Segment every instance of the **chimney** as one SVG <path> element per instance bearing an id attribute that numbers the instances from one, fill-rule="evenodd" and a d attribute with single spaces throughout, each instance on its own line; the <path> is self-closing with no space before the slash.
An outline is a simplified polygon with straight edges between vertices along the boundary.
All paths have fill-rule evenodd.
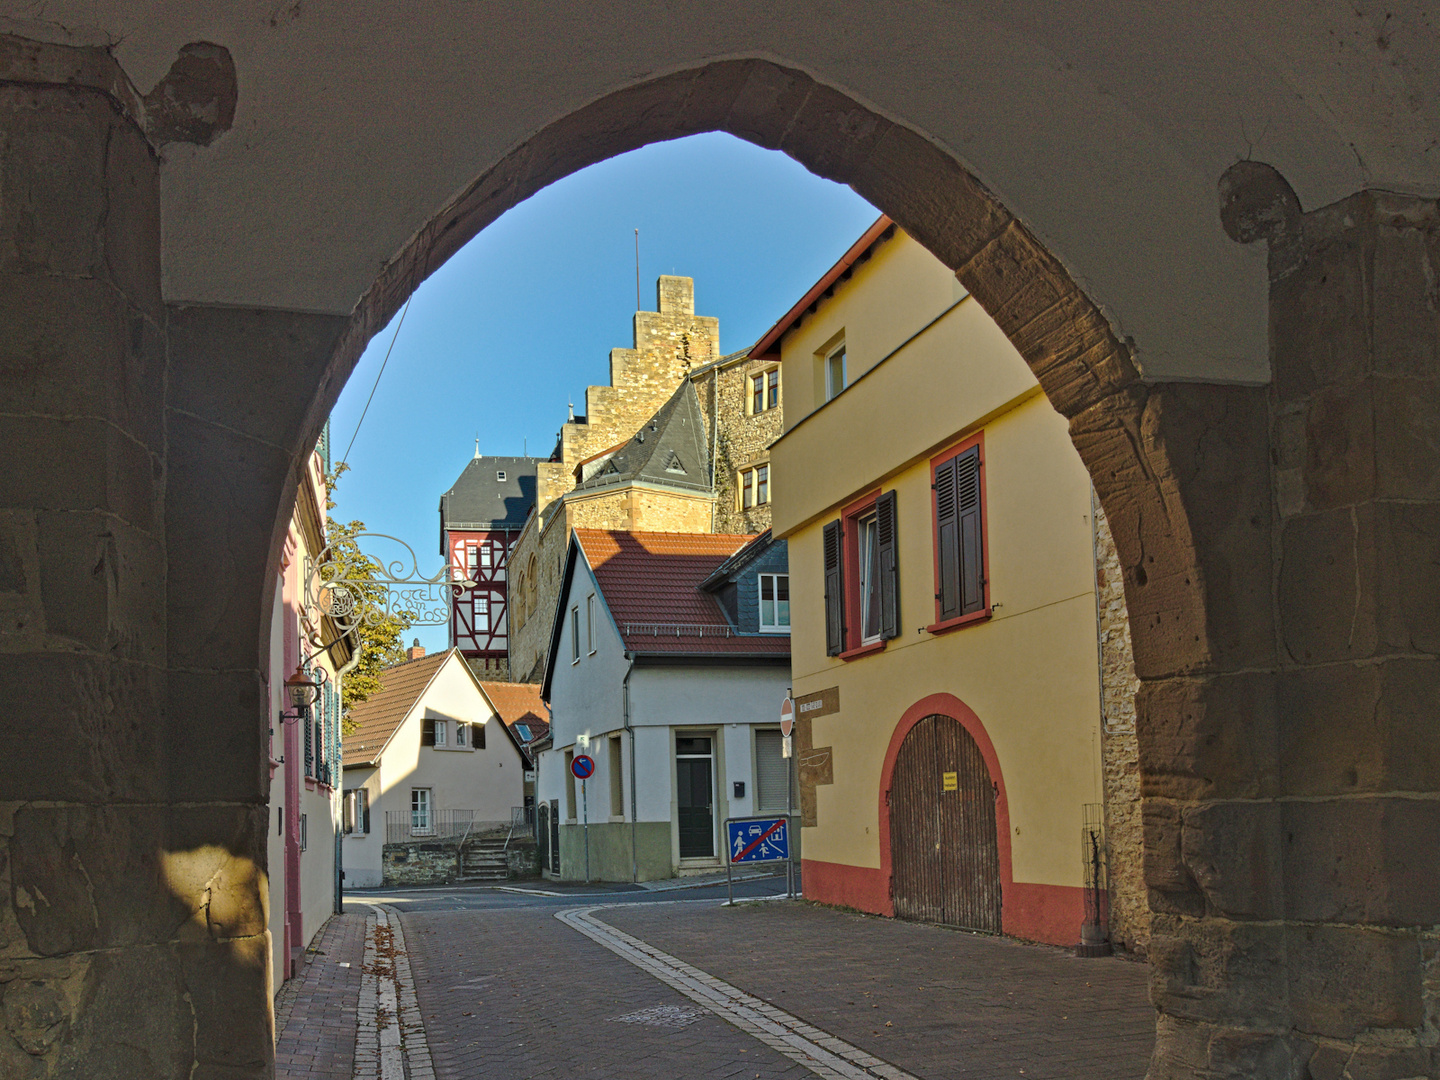
<path id="1" fill-rule="evenodd" d="M 407 651 L 407 659 L 412 661 L 422 658 L 426 655 L 426 651 L 420 644 L 418 638 L 414 638 L 412 646 Z"/>

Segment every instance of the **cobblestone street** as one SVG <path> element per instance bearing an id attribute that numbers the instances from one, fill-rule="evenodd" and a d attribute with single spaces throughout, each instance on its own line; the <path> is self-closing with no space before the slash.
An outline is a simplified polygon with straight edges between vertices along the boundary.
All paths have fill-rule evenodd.
<path id="1" fill-rule="evenodd" d="M 383 952 L 386 918 L 400 917 L 399 996 L 417 1001 L 424 1031 L 406 1027 L 404 1068 L 354 1054 L 357 1014 L 375 994 L 360 992 L 367 916 L 375 937 L 376 909 L 356 904 L 328 924 L 311 960 L 277 1004 L 277 1077 L 403 1079 L 432 1072 L 436 1078 L 629 1077 L 842 1077 L 1064 1080 L 1141 1080 L 1155 1036 L 1144 965 L 1114 959 L 1079 960 L 1060 950 L 792 903 L 768 902 L 721 907 L 715 899 L 634 901 L 638 897 L 509 897 L 478 891 L 378 909 Z M 373 1016 L 362 1042 L 375 1040 Z"/>

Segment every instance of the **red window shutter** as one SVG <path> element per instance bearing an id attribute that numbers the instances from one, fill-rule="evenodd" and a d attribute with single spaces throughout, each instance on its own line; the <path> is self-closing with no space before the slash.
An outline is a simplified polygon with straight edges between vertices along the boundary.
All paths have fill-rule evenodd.
<path id="1" fill-rule="evenodd" d="M 898 636 L 899 615 L 896 492 L 892 490 L 883 493 L 877 498 L 876 509 L 877 556 L 880 606 L 880 637 L 885 640 Z"/>
<path id="2" fill-rule="evenodd" d="M 834 656 L 843 651 L 845 634 L 842 559 L 842 525 L 839 520 L 825 525 L 823 532 L 826 634 L 827 654 Z"/>

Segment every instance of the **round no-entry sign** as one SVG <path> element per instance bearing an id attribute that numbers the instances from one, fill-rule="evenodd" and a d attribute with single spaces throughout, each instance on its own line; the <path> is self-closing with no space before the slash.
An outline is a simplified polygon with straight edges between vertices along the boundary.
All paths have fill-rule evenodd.
<path id="1" fill-rule="evenodd" d="M 586 755 L 577 755 L 571 762 L 571 772 L 577 779 L 584 780 L 594 774 L 595 764 L 592 758 Z"/>
<path id="2" fill-rule="evenodd" d="M 790 697 L 786 697 L 782 703 L 780 717 L 780 729 L 783 736 L 788 738 L 792 733 L 794 724 L 794 703 Z"/>

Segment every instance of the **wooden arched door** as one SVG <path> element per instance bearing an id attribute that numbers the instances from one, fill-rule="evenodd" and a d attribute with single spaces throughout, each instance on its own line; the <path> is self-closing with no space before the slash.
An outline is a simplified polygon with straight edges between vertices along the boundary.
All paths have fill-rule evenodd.
<path id="1" fill-rule="evenodd" d="M 907 734 L 896 757 L 889 795 L 892 900 L 897 917 L 999 933 L 1001 929 L 1001 888 L 996 820 L 996 789 L 977 743 L 955 718 L 934 714 L 919 721 Z"/>

